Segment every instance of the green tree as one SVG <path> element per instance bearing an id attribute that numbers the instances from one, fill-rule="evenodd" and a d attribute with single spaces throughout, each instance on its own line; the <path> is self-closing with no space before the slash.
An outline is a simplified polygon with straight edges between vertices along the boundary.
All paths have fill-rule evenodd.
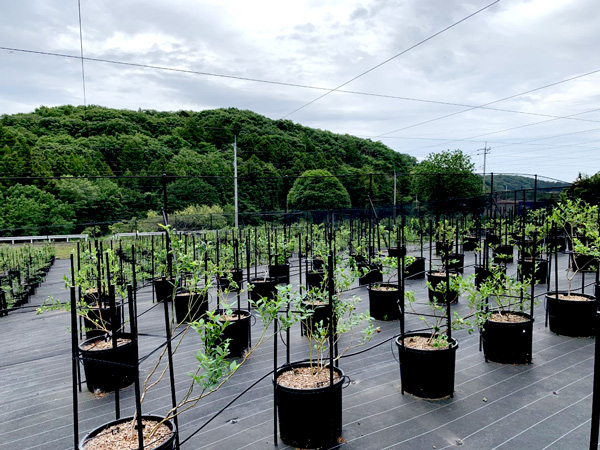
<path id="1" fill-rule="evenodd" d="M 64 178 L 57 181 L 55 184 L 56 195 L 59 200 L 72 206 L 78 222 L 82 223 L 105 222 L 118 220 L 129 216 L 129 211 L 124 210 L 123 199 L 123 192 L 113 180 L 103 178 L 91 180 L 87 179 Z"/>
<path id="2" fill-rule="evenodd" d="M 262 161 L 253 154 L 248 160 L 243 162 L 239 165 L 238 172 L 239 177 L 238 184 L 239 199 L 242 211 L 272 211 L 280 208 L 280 202 L 282 195 L 282 180 L 278 172 L 271 163 L 266 163 Z"/>
<path id="3" fill-rule="evenodd" d="M 572 187 L 572 191 L 575 196 L 580 198 L 591 204 L 597 204 L 600 199 L 600 172 L 599 172 L 591 176 L 583 175 L 580 174 Z"/>
<path id="4" fill-rule="evenodd" d="M 474 173 L 474 165 L 469 157 L 460 150 L 455 150 L 447 150 L 440 153 L 430 153 L 428 157 L 417 165 L 412 172 L 412 180 L 413 192 L 417 195 L 419 200 L 434 202 L 439 208 L 446 201 L 450 199 L 459 199 L 472 197 L 481 194 L 482 181 L 480 176 Z"/>
<path id="5" fill-rule="evenodd" d="M 26 235 L 49 234 L 62 234 L 71 232 L 73 228 L 74 211 L 72 207 L 58 200 L 52 194 L 43 191 L 35 186 L 17 184 L 10 187 L 0 194 L 0 227 L 3 235 Z"/>
<path id="6" fill-rule="evenodd" d="M 288 195 L 288 202 L 290 207 L 294 209 L 307 210 L 341 208 L 348 208 L 351 204 L 349 194 L 337 177 L 333 176 L 329 171 L 321 169 L 307 170 L 295 181 Z"/>

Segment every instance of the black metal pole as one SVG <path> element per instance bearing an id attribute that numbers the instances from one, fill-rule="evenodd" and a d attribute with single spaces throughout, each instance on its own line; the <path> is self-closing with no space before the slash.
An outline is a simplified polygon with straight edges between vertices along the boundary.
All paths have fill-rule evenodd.
<path id="1" fill-rule="evenodd" d="M 115 287 L 113 284 L 109 284 L 108 289 L 109 305 L 110 309 L 112 346 L 113 350 L 116 351 L 118 346 L 117 327 L 117 315 L 115 295 Z M 118 420 L 120 419 L 120 391 L 118 387 L 114 392 L 115 400 L 115 419 Z M 109 270 L 107 267 L 107 271 Z M 109 279 L 110 281 L 110 274 Z M 107 257 L 108 260 L 108 254 Z"/>
<path id="2" fill-rule="evenodd" d="M 134 386 L 135 401 L 137 421 L 138 446 L 138 450 L 144 450 L 143 435 L 142 410 L 141 405 L 141 393 L 139 375 L 139 358 L 137 332 L 137 323 L 136 310 L 133 292 L 134 290 L 130 284 L 127 287 L 131 335 L 131 339 L 134 350 L 134 363 L 136 367 L 135 373 Z"/>
<path id="3" fill-rule="evenodd" d="M 334 286 L 335 282 L 334 277 L 334 269 L 333 265 L 334 263 L 333 256 L 330 252 L 328 256 L 328 291 L 330 310 L 330 327 L 331 325 L 329 340 L 329 347 L 330 383 L 330 387 L 333 387 L 334 363 L 334 349 L 336 346 L 336 341 L 335 336 L 337 331 L 336 328 L 336 319 L 334 299 Z M 336 355 L 337 357 L 337 351 L 335 351 Z"/>
<path id="4" fill-rule="evenodd" d="M 76 294 L 75 286 L 71 286 L 70 290 L 71 312 L 71 324 L 72 370 L 72 383 L 73 405 L 73 421 L 74 443 L 74 449 L 78 450 L 79 439 L 78 416 L 78 396 L 77 392 L 78 378 L 78 371 L 77 371 L 79 356 L 77 333 L 77 317 Z"/>
<path id="5" fill-rule="evenodd" d="M 71 281 L 71 285 L 75 288 L 75 274 L 73 254 L 70 255 L 71 273 L 72 274 Z M 81 381 L 81 377 L 80 364 L 77 364 L 77 377 L 79 389 L 80 393 L 82 390 L 81 385 L 82 385 Z M 79 335 L 82 340 L 82 316 L 79 319 Z M 81 288 L 80 285 L 77 291 L 78 295 L 77 294 L 77 299 L 81 299 Z M 71 303 L 73 310 L 73 305 L 76 305 L 76 303 Z M 75 306 L 75 310 L 76 308 L 78 306 Z M 79 259 L 78 264 L 79 266 Z"/>
<path id="6" fill-rule="evenodd" d="M 597 450 L 599 441 L 600 421 L 600 346 L 598 342 L 599 338 L 598 331 L 600 328 L 600 313 L 596 312 L 596 336 L 594 360 L 594 370 L 593 387 L 592 408 L 591 429 L 590 438 L 590 450 Z"/>
<path id="7" fill-rule="evenodd" d="M 273 437 L 275 446 L 279 445 L 278 444 L 278 440 L 277 433 L 278 433 L 277 410 L 278 399 L 277 392 L 277 345 L 278 341 L 277 337 L 278 331 L 278 317 L 274 321 L 274 342 L 273 373 L 274 381 L 273 385 L 274 393 L 273 413 L 274 415 L 273 419 L 274 427 L 274 433 Z"/>
<path id="8" fill-rule="evenodd" d="M 166 336 L 166 341 L 168 357 L 170 385 L 172 405 L 174 411 L 174 415 L 173 419 L 176 429 L 179 429 L 178 423 L 177 410 L 176 408 L 177 404 L 175 388 L 175 381 L 173 363 L 173 355 L 171 337 L 171 332 L 169 316 L 169 302 L 165 299 L 163 302 L 164 308 L 164 312 Z M 179 433 L 176 434 L 176 448 L 179 449 Z"/>

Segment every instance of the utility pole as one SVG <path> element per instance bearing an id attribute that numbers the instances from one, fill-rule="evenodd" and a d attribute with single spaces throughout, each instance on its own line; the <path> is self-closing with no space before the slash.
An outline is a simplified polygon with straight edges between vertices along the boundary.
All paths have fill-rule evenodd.
<path id="1" fill-rule="evenodd" d="M 234 163 L 234 217 L 235 227 L 237 230 L 239 225 L 238 212 L 238 184 L 237 161 L 237 136 L 234 136 L 233 151 L 234 149 L 234 160 L 233 165 Z"/>
<path id="2" fill-rule="evenodd" d="M 394 169 L 393 190 L 394 188 L 393 197 L 393 218 L 395 222 L 397 215 L 397 177 L 396 172 Z"/>
<path id="3" fill-rule="evenodd" d="M 483 169 L 483 178 L 482 185 L 483 191 L 481 192 L 485 193 L 486 188 L 485 184 L 486 164 L 486 159 L 487 155 L 491 150 L 491 146 L 489 149 L 487 146 L 487 142 L 486 140 L 484 147 L 484 148 L 476 150 L 479 151 L 483 151 L 484 158 Z"/>

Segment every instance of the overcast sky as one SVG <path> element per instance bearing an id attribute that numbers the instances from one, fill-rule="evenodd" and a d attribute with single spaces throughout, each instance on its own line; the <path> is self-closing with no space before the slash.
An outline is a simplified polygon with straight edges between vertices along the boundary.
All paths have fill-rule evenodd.
<path id="1" fill-rule="evenodd" d="M 104 62 L 84 60 L 86 103 L 116 108 L 167 110 L 198 110 L 227 107 L 251 110 L 273 119 L 285 118 L 310 127 L 379 140 L 393 149 L 422 159 L 432 152 L 460 148 L 472 158 L 478 172 L 483 172 L 483 147 L 489 148 L 485 172 L 535 174 L 572 182 L 580 172 L 590 175 L 600 171 L 600 3 L 596 0 L 502 0 L 467 19 L 494 0 L 251 0 L 80 0 L 84 57 L 183 70 L 179 72 Z M 84 104 L 81 59 L 12 51 L 5 48 L 80 56 L 80 35 L 77 0 L 4 0 L 0 22 L 0 103 L 0 114 L 32 111 L 41 105 Z"/>

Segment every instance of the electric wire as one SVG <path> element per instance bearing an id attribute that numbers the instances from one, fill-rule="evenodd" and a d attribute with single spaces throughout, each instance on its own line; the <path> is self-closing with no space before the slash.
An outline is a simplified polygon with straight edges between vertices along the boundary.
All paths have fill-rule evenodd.
<path id="1" fill-rule="evenodd" d="M 579 79 L 599 73 L 600 73 L 600 68 L 583 74 L 578 75 L 559 81 L 555 82 L 506 97 L 471 108 L 466 109 L 432 119 L 401 128 L 375 136 L 371 138 L 379 138 L 387 136 L 387 135 L 426 124 L 446 118 L 458 115 L 481 107 L 482 106 L 487 106 L 498 103 L 524 95 L 535 92 Z M 577 113 L 581 115 L 585 113 Z"/>
<path id="2" fill-rule="evenodd" d="M 282 120 L 303 109 L 336 91 L 342 87 L 375 70 L 393 60 L 403 55 L 417 47 L 427 42 L 460 24 L 490 7 L 500 1 L 496 0 L 482 8 L 447 27 L 424 39 L 399 53 L 376 65 L 327 92 L 307 103 L 281 117 Z"/>

